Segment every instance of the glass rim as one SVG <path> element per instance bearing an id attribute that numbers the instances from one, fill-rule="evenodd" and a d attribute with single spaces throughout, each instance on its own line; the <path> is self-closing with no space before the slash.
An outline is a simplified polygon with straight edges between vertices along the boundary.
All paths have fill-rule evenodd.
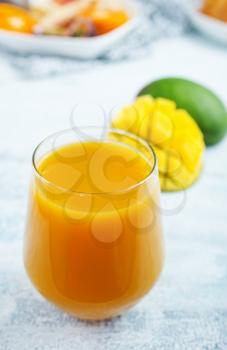
<path id="1" fill-rule="evenodd" d="M 74 128 L 70 128 L 61 130 L 57 132 L 51 134 L 44 138 L 35 148 L 32 155 L 32 163 L 33 169 L 40 180 L 46 184 L 54 187 L 55 188 L 60 190 L 65 193 L 72 193 L 80 195 L 113 195 L 122 194 L 133 190 L 142 185 L 152 177 L 157 166 L 157 157 L 155 152 L 153 148 L 147 141 L 136 135 L 130 132 L 115 128 L 108 127 L 90 126 L 81 126 L 80 129 L 96 129 L 110 132 L 114 132 L 122 136 L 126 136 L 131 138 L 139 142 L 145 146 L 149 151 L 153 157 L 154 162 L 152 167 L 147 176 L 133 185 L 129 186 L 126 188 L 118 190 L 102 192 L 102 191 L 97 192 L 81 191 L 67 189 L 52 182 L 45 178 L 39 171 L 36 162 L 35 157 L 38 151 L 43 144 L 50 139 L 64 133 L 70 132 L 74 130 Z"/>

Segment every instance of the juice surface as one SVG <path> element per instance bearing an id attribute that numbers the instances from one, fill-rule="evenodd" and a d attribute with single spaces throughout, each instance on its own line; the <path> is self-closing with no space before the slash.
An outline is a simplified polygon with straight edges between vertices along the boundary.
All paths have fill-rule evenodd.
<path id="1" fill-rule="evenodd" d="M 38 171 L 41 176 L 36 176 L 32 185 L 25 245 L 25 266 L 32 281 L 37 288 L 44 296 L 57 305 L 81 318 L 92 319 L 101 319 L 113 316 L 130 306 L 147 293 L 159 276 L 163 262 L 163 249 L 158 207 L 158 192 L 151 179 L 144 181 L 153 169 L 141 152 L 136 152 L 128 146 L 115 142 L 89 142 L 69 145 L 56 149 L 51 153 L 46 154 L 38 163 Z"/>
<path id="2" fill-rule="evenodd" d="M 151 167 L 144 156 L 140 153 L 136 153 L 133 149 L 128 146 L 117 143 L 91 142 L 68 145 L 56 150 L 45 157 L 40 163 L 38 167 L 39 173 L 52 183 L 65 189 L 77 192 L 93 193 L 102 192 L 111 192 L 125 190 L 141 181 L 147 177 L 151 171 Z"/>

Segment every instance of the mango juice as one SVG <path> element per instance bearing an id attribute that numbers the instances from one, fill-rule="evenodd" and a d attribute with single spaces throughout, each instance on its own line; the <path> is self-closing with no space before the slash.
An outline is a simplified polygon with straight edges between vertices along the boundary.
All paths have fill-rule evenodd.
<path id="1" fill-rule="evenodd" d="M 119 142 L 106 142 L 93 141 L 65 145 L 43 155 L 36 165 L 35 174 L 31 185 L 27 227 L 26 231 L 24 257 L 26 270 L 33 284 L 43 296 L 56 305 L 68 312 L 83 319 L 103 319 L 117 315 L 134 304 L 148 292 L 159 277 L 163 263 L 163 246 L 159 210 L 159 191 L 157 175 L 151 174 L 153 170 L 145 155 L 129 146 Z"/>

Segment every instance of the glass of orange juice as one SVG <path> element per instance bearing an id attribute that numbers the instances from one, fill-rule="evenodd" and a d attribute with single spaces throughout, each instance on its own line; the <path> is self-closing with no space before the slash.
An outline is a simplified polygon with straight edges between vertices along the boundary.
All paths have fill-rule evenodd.
<path id="1" fill-rule="evenodd" d="M 33 284 L 45 298 L 66 311 L 82 319 L 98 320 L 116 316 L 136 303 L 153 287 L 161 272 L 164 260 L 162 230 L 160 219 L 159 200 L 160 192 L 155 154 L 147 143 L 134 135 L 118 130 L 89 127 L 78 130 L 67 130 L 52 135 L 39 144 L 33 155 L 33 174 L 30 191 L 24 249 L 25 268 Z"/>

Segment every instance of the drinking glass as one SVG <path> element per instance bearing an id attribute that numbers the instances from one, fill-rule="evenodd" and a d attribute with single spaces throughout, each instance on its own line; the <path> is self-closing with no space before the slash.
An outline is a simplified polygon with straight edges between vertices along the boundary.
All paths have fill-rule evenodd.
<path id="1" fill-rule="evenodd" d="M 156 157 L 150 145 L 141 139 L 129 133 L 114 129 L 106 129 L 93 127 L 76 130 L 72 129 L 59 132 L 48 137 L 38 145 L 33 154 L 33 171 L 29 199 L 27 220 L 24 244 L 24 260 L 26 271 L 35 288 L 49 301 L 66 311 L 82 319 L 95 320 L 105 319 L 118 315 L 136 303 L 147 294 L 154 285 L 162 270 L 164 257 L 163 248 L 162 226 L 160 218 L 159 197 L 160 193 Z M 95 181 L 97 191 L 77 191 L 77 186 L 65 187 L 48 180 L 39 168 L 42 161 L 46 159 L 52 153 L 59 164 L 65 166 L 68 161 L 67 157 L 76 164 L 86 160 L 86 149 L 84 145 L 90 142 L 109 143 L 113 149 L 117 146 L 127 147 L 135 157 L 129 160 L 129 167 L 138 161 L 138 156 L 143 157 L 150 170 L 143 179 L 129 186 L 123 186 L 125 179 L 120 177 L 113 191 L 105 191 L 102 187 L 106 182 L 111 181 L 105 172 L 106 167 L 112 160 L 98 152 L 91 159 L 87 159 L 87 171 L 77 174 L 80 180 Z M 79 154 L 65 154 L 62 147 L 73 144 L 78 144 Z M 122 165 L 121 159 L 113 159 L 116 163 L 114 170 L 119 167 L 119 172 Z M 62 176 L 56 168 L 55 173 L 65 180 L 68 176 L 67 169 Z M 134 175 L 129 172 L 127 178 Z M 75 184 L 78 179 L 75 175 Z"/>

